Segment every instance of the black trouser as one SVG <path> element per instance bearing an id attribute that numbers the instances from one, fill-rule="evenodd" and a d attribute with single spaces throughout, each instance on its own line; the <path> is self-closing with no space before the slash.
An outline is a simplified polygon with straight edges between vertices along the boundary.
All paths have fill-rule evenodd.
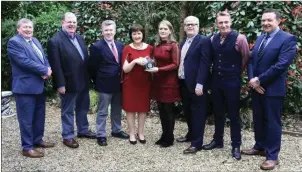
<path id="1" fill-rule="evenodd" d="M 189 140 L 193 140 L 192 123 L 192 112 L 190 107 L 192 103 L 192 99 L 190 95 L 192 94 L 188 89 L 186 85 L 184 80 L 182 79 L 179 80 L 180 88 L 180 93 L 182 101 L 183 109 L 185 118 L 187 123 L 188 129 L 188 131 L 186 135 L 184 136 Z"/>
<path id="2" fill-rule="evenodd" d="M 173 110 L 174 106 L 174 103 L 167 103 L 157 102 L 158 108 L 159 108 L 159 112 L 162 128 L 162 132 L 161 141 L 166 143 L 169 144 L 173 144 L 174 138 L 174 134 L 173 134 L 175 122 L 175 115 Z"/>

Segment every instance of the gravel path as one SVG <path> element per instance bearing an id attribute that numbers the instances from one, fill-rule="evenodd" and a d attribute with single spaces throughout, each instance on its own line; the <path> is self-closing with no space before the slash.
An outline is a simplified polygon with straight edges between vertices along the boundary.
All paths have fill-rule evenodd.
<path id="1" fill-rule="evenodd" d="M 145 134 L 147 144 L 130 145 L 129 141 L 108 137 L 108 147 L 101 147 L 97 145 L 96 140 L 84 139 L 78 139 L 80 146 L 78 149 L 71 149 L 63 145 L 61 141 L 61 132 L 60 111 L 57 107 L 51 106 L 47 106 L 45 133 L 44 141 L 56 142 L 55 148 L 49 149 L 44 149 L 45 157 L 38 159 L 33 159 L 22 156 L 21 151 L 18 121 L 16 116 L 4 119 L 2 119 L 2 148 L 2 162 L 1 160 L 2 171 L 85 171 L 260 171 L 259 165 L 265 159 L 262 157 L 251 157 L 243 156 L 241 162 L 231 158 L 230 153 L 231 145 L 230 147 L 229 128 L 225 129 L 225 147 L 222 149 L 207 151 L 202 150 L 195 155 L 183 155 L 182 151 L 188 147 L 190 143 L 179 143 L 175 142 L 174 146 L 167 148 L 161 148 L 153 144 L 159 137 L 161 130 L 159 118 L 154 116 L 148 117 L 146 121 Z M 280 164 L 274 171 L 302 171 L 302 137 L 294 137 L 287 135 L 283 135 L 282 140 L 282 147 L 279 158 Z M 242 132 L 243 138 L 243 143 L 242 148 L 249 148 L 254 144 L 253 132 L 246 130 Z M 186 131 L 186 123 L 177 121 L 175 125 L 175 138 L 183 135 Z M 209 143 L 213 134 L 213 126 L 206 125 L 204 142 Z M 95 131 L 95 114 L 89 114 L 90 129 Z M 126 131 L 126 121 L 123 119 L 123 127 Z M 110 124 L 108 120 L 107 128 L 110 129 Z M 111 134 L 108 129 L 106 134 Z"/>

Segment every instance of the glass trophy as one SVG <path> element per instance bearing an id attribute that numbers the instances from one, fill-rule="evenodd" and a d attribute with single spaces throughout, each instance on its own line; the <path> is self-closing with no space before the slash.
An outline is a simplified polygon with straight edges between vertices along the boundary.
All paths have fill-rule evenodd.
<path id="1" fill-rule="evenodd" d="M 154 59 L 149 57 L 150 56 L 147 56 L 145 57 L 146 61 L 145 68 L 146 70 L 150 69 L 154 67 L 156 67 L 155 62 L 155 60 Z"/>

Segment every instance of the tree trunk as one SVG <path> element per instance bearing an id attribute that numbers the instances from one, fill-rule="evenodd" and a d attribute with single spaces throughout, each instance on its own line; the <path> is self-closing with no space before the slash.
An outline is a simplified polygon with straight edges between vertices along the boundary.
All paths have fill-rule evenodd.
<path id="1" fill-rule="evenodd" d="M 188 2 L 186 1 L 182 2 L 181 1 L 181 5 L 180 9 L 181 7 L 180 11 L 181 9 L 180 14 L 180 21 L 179 36 L 179 43 L 181 43 L 185 37 L 184 26 L 184 19 L 187 17 L 188 13 Z"/>

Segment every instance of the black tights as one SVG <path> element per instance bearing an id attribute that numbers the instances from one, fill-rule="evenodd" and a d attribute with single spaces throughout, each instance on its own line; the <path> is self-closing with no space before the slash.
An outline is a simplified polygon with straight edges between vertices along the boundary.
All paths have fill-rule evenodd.
<path id="1" fill-rule="evenodd" d="M 175 114 L 173 110 L 174 108 L 174 103 L 167 103 L 157 102 L 162 128 L 163 133 L 162 134 L 161 138 L 160 138 L 162 142 L 164 142 L 168 144 L 173 144 L 174 138 L 174 134 L 173 134 L 175 122 Z"/>

